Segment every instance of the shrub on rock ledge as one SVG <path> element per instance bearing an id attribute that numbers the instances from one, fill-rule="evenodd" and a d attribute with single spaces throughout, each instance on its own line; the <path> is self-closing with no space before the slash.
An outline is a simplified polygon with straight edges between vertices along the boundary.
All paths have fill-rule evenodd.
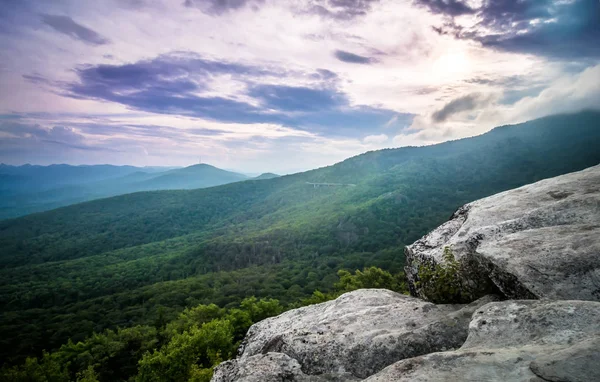
<path id="1" fill-rule="evenodd" d="M 434 264 L 425 262 L 420 264 L 418 268 L 418 276 L 417 287 L 421 288 L 428 300 L 437 303 L 458 303 L 470 301 L 471 297 L 465 290 L 462 285 L 461 268 L 459 262 L 456 260 L 451 248 L 446 245 L 443 255 L 443 263 L 436 263 Z"/>

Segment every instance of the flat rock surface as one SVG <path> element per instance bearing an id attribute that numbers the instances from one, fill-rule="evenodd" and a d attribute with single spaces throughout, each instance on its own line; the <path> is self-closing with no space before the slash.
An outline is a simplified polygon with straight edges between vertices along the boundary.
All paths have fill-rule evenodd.
<path id="1" fill-rule="evenodd" d="M 301 372 L 308 376 L 330 375 L 361 379 L 365 378 L 399 360 L 433 352 L 449 350 L 461 346 L 467 337 L 469 321 L 474 311 L 495 298 L 487 297 L 468 305 L 437 305 L 384 289 L 363 289 L 341 295 L 336 300 L 292 310 L 275 317 L 264 320 L 251 327 L 242 345 L 240 357 L 228 364 L 226 372 L 222 364 L 216 372 L 221 378 L 214 381 L 236 381 L 245 379 L 234 378 L 260 355 L 280 353 L 299 364 Z M 300 377 L 291 380 L 301 381 Z"/>
<path id="2" fill-rule="evenodd" d="M 413 382 L 430 381 L 522 381 L 530 382 L 557 381 L 600 381 L 600 303 L 588 301 L 540 301 L 523 300 L 490 303 L 479 309 L 474 315 L 469 327 L 469 338 L 459 350 L 434 353 L 397 362 L 364 381 L 369 382 L 409 381 Z"/>
<path id="3" fill-rule="evenodd" d="M 473 298 L 487 294 L 492 290 L 499 291 L 508 298 L 525 299 L 530 298 L 575 299 L 600 301 L 600 165 L 585 170 L 545 180 L 470 203 L 460 208 L 450 220 L 410 246 L 406 248 L 407 264 L 406 271 L 412 294 L 427 299 L 427 294 L 418 286 L 418 266 L 424 263 L 441 263 L 444 247 L 450 247 L 454 255 L 461 263 L 465 288 Z"/>

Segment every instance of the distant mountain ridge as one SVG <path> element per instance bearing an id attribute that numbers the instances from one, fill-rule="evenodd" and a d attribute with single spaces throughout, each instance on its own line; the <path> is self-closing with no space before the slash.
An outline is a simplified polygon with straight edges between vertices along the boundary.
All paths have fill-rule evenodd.
<path id="1" fill-rule="evenodd" d="M 189 189 L 209 187 L 225 184 L 248 179 L 245 175 L 220 169 L 207 164 L 199 164 L 191 166 L 168 171 L 146 180 L 139 182 L 138 186 L 145 190 L 178 189 Z"/>
<path id="2" fill-rule="evenodd" d="M 280 175 L 272 173 L 264 173 L 251 179 L 258 180 L 271 179 L 275 178 L 280 177 Z"/>
<path id="3" fill-rule="evenodd" d="M 188 189 L 210 187 L 247 179 L 245 175 L 219 169 L 207 164 L 199 164 L 183 168 L 163 167 L 146 167 L 99 165 L 87 165 L 73 166 L 64 164 L 45 166 L 32 165 L 14 166 L 0 164 L 0 219 L 13 217 L 52 209 L 89 200 L 141 191 Z"/>

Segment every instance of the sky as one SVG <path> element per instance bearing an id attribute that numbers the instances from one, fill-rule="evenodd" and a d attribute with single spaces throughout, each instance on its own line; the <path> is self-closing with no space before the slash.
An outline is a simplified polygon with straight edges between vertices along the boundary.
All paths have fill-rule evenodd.
<path id="1" fill-rule="evenodd" d="M 596 0 L 303 0 L 0 0 L 0 162 L 11 164 L 128 164 L 140 166 L 187 166 L 201 161 L 223 168 L 255 173 L 265 172 L 290 173 L 328 165 L 367 151 L 393 147 L 425 145 L 477 135 L 503 124 L 517 123 L 551 114 L 600 108 L 600 2 Z"/>

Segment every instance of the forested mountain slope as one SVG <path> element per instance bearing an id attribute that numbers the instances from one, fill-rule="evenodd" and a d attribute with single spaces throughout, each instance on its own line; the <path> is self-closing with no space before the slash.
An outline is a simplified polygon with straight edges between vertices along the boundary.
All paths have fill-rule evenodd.
<path id="1" fill-rule="evenodd" d="M 183 168 L 116 166 L 105 165 L 83 166 L 58 165 L 44 166 L 14 166 L 0 165 L 0 219 L 14 217 L 31 213 L 44 211 L 68 205 L 101 198 L 141 191 L 175 189 L 191 189 L 215 186 L 247 179 L 245 175 L 219 169 L 208 164 L 199 164 Z"/>
<path id="2" fill-rule="evenodd" d="M 267 179 L 272 179 L 281 176 L 273 173 L 264 173 L 252 179 L 258 180 Z"/>
<path id="3" fill-rule="evenodd" d="M 132 188 L 140 190 L 188 189 L 201 188 L 215 186 L 230 183 L 247 179 L 248 177 L 241 174 L 220 169 L 207 164 L 198 164 L 180 169 L 175 169 L 158 175 L 132 185 Z"/>
<path id="4" fill-rule="evenodd" d="M 142 192 L 94 201 L 0 222 L 0 288 L 2 359 L 17 358 L 61 345 L 71 336 L 75 341 L 104 328 L 154 322 L 164 315 L 170 317 L 186 306 L 212 302 L 229 307 L 247 296 L 274 297 L 286 303 L 311 294 L 317 288 L 326 291 L 334 284 L 337 269 L 376 265 L 396 273 L 403 265 L 402 249 L 447 219 L 456 208 L 475 199 L 550 177 L 578 170 L 600 163 L 600 112 L 584 112 L 577 114 L 548 117 L 519 125 L 499 127 L 481 136 L 426 147 L 391 149 L 366 153 L 325 168 L 271 179 L 251 180 L 197 190 Z"/>

